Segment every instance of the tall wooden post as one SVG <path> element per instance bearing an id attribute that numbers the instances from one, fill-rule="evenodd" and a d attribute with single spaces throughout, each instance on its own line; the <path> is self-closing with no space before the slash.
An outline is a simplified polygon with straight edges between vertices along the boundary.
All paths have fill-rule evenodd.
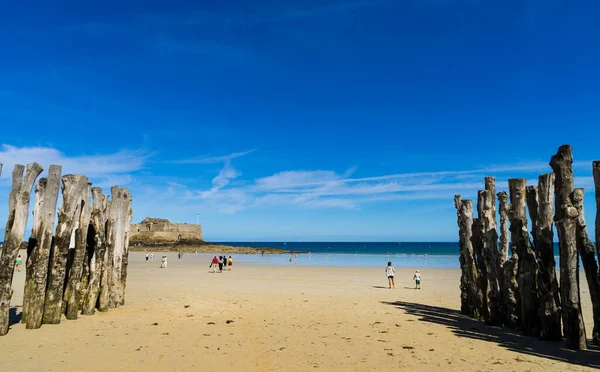
<path id="1" fill-rule="evenodd" d="M 467 263 L 465 243 L 465 233 L 464 224 L 461 218 L 461 214 L 462 200 L 460 195 L 455 195 L 454 200 L 454 204 L 457 211 L 457 221 L 459 232 L 459 259 L 461 270 L 461 279 L 460 283 L 461 299 L 461 313 L 465 315 L 471 315 L 471 310 L 469 294 L 469 277 Z"/>
<path id="2" fill-rule="evenodd" d="M 593 176 L 595 187 L 596 212 L 595 225 L 595 235 L 596 251 L 596 255 L 600 261 L 600 160 L 596 160 L 598 161 L 593 161 Z"/>
<path id="3" fill-rule="evenodd" d="M 511 258 L 504 262 L 502 267 L 503 273 L 503 281 L 502 288 L 504 312 L 505 317 L 504 324 L 508 328 L 516 330 L 521 328 L 521 308 L 518 281 L 518 276 L 519 258 L 517 253 L 513 251 Z"/>
<path id="4" fill-rule="evenodd" d="M 578 257 L 576 239 L 576 223 L 578 214 L 577 210 L 573 205 L 570 197 L 574 188 L 574 178 L 572 168 L 572 150 L 570 145 L 562 145 L 551 159 L 550 164 L 556 176 L 555 183 L 556 206 L 555 211 L 555 221 L 559 239 L 560 255 L 560 287 L 563 310 L 563 327 L 567 346 L 574 349 L 586 349 L 586 333 L 581 310 L 579 286 Z"/>
<path id="5" fill-rule="evenodd" d="M 9 197 L 9 215 L 6 227 L 4 242 L 0 259 L 0 335 L 7 335 L 9 326 L 9 316 L 10 302 L 12 297 L 13 291 L 11 287 L 13 278 L 15 262 L 24 237 L 27 222 L 31 191 L 37 178 L 44 169 L 37 163 L 32 163 L 27 165 L 27 169 L 23 179 L 23 175 L 25 168 L 21 165 L 15 165 L 12 175 L 12 188 Z"/>
<path id="6" fill-rule="evenodd" d="M 483 300 L 483 296 L 479 288 L 479 283 L 478 272 L 476 266 L 475 255 L 473 245 L 473 204 L 471 200 L 461 200 L 461 206 L 460 210 L 462 227 L 461 231 L 463 235 L 461 240 L 464 242 L 464 255 L 466 263 L 467 279 L 469 298 L 471 302 L 470 305 L 470 316 L 477 318 L 481 318 L 481 311 Z"/>
<path id="7" fill-rule="evenodd" d="M 120 306 L 123 292 L 122 282 L 121 278 L 123 266 L 123 258 L 125 251 L 125 234 L 127 219 L 128 209 L 127 205 L 128 193 L 125 189 L 120 189 L 116 186 L 116 192 L 112 195 L 115 220 L 115 229 L 113 255 L 112 259 L 113 263 L 111 276 L 109 278 L 110 287 L 109 308 L 115 308 Z"/>
<path id="8" fill-rule="evenodd" d="M 555 178 L 554 173 L 539 175 L 538 181 L 537 194 L 537 218 L 535 234 L 535 251 L 538 261 L 539 268 L 538 285 L 540 296 L 540 314 L 541 336 L 543 339 L 556 341 L 562 340 L 560 305 L 560 300 L 554 255 L 553 229 L 554 209 L 554 186 Z"/>
<path id="9" fill-rule="evenodd" d="M 576 230 L 577 248 L 580 253 L 587 281 L 592 304 L 593 322 L 593 328 L 592 339 L 594 344 L 600 344 L 600 279 L 597 261 L 596 263 L 594 244 L 589 238 L 586 227 L 584 215 L 584 189 L 578 188 L 573 191 L 572 198 L 573 206 L 576 208 L 579 214 L 577 218 L 577 226 Z"/>
<path id="10" fill-rule="evenodd" d="M 472 242 L 475 253 L 476 261 L 476 265 L 478 273 L 478 287 L 482 300 L 479 313 L 482 320 L 488 321 L 490 315 L 487 295 L 488 291 L 487 270 L 483 256 L 484 237 L 482 221 L 478 218 L 474 218 L 472 228 Z"/>
<path id="11" fill-rule="evenodd" d="M 593 175 L 595 186 L 596 213 L 595 224 L 595 234 L 596 254 L 600 262 L 600 160 L 598 160 L 593 162 Z M 593 343 L 598 344 L 597 338 L 600 337 L 597 333 L 594 333 Z M 600 270 L 597 275 L 600 279 Z"/>
<path id="12" fill-rule="evenodd" d="M 538 241 L 537 243 L 538 233 L 538 222 L 539 224 L 538 215 L 539 206 L 538 197 L 538 186 L 526 186 L 526 199 L 527 207 L 529 214 L 531 222 L 531 237 L 533 240 L 533 249 L 537 251 Z"/>
<path id="13" fill-rule="evenodd" d="M 91 183 L 88 183 L 86 188 L 83 189 L 80 195 L 79 200 L 81 212 L 79 217 L 78 226 L 75 232 L 75 249 L 73 261 L 67 276 L 67 285 L 65 290 L 64 299 L 66 306 L 65 314 L 67 319 L 73 320 L 76 319 L 80 310 L 81 284 L 83 266 L 83 262 L 87 253 L 87 245 L 88 227 L 90 222 L 91 212 L 90 200 L 91 188 Z"/>
<path id="14" fill-rule="evenodd" d="M 497 193 L 499 204 L 500 228 L 500 245 L 499 262 L 500 268 L 508 260 L 509 242 L 509 229 L 508 225 L 509 217 L 509 209 L 508 194 L 504 191 Z"/>
<path id="15" fill-rule="evenodd" d="M 67 259 L 71 237 L 76 221 L 78 221 L 82 212 L 81 207 L 81 196 L 83 192 L 87 187 L 87 177 L 82 175 L 66 175 L 62 177 L 62 204 L 59 210 L 58 222 L 51 254 L 50 269 L 46 294 L 43 318 L 43 323 L 48 324 L 56 324 L 60 323 L 62 311 L 64 288 L 66 277 L 67 263 Z"/>
<path id="16" fill-rule="evenodd" d="M 117 202 L 116 197 L 118 190 L 118 186 L 113 186 L 111 189 L 111 200 L 107 202 L 106 213 L 105 230 L 106 248 L 103 260 L 104 260 L 104 264 L 101 269 L 100 286 L 97 310 L 101 311 L 108 311 L 109 307 L 110 293 L 110 289 L 112 286 L 113 260 L 114 254 L 116 219 L 116 206 Z"/>
<path id="17" fill-rule="evenodd" d="M 28 256 L 26 266 L 26 276 L 23 303 L 23 320 L 26 324 L 27 329 L 36 329 L 41 327 L 47 281 L 50 251 L 53 237 L 54 223 L 61 178 L 61 166 L 51 165 L 48 172 L 48 178 L 41 178 L 36 187 L 36 203 L 34 209 L 34 223 L 28 245 Z"/>
<path id="18" fill-rule="evenodd" d="M 526 205 L 526 179 L 508 179 L 511 205 L 510 226 L 512 241 L 519 258 L 517 281 L 518 283 L 521 309 L 521 321 L 523 333 L 530 336 L 538 336 L 540 328 L 539 323 L 539 302 L 537 286 L 537 282 L 538 268 L 535 254 L 530 242 L 530 236 L 527 228 Z"/>
<path id="19" fill-rule="evenodd" d="M 125 230 L 124 233 L 124 247 L 122 259 L 121 280 L 121 287 L 122 293 L 120 296 L 120 305 L 125 305 L 125 297 L 127 274 L 128 264 L 129 246 L 130 228 L 132 220 L 133 215 L 132 202 L 132 197 L 127 188 L 123 188 L 123 193 L 124 211 L 123 209 Z"/>
<path id="20" fill-rule="evenodd" d="M 107 196 L 102 193 L 102 189 L 95 186 L 92 190 L 93 201 L 91 217 L 91 229 L 94 233 L 93 242 L 93 255 L 89 262 L 89 276 L 88 287 L 82 309 L 82 314 L 87 315 L 92 315 L 97 304 L 100 290 L 100 286 L 102 274 L 106 272 L 106 246 L 107 248 L 106 234 L 107 216 L 106 218 L 107 202 Z"/>
<path id="21" fill-rule="evenodd" d="M 478 196 L 478 214 L 481 222 L 483 234 L 483 247 L 482 252 L 487 275 L 487 285 L 488 289 L 487 294 L 490 312 L 489 323 L 492 325 L 500 325 L 504 322 L 504 317 L 502 309 L 502 300 L 500 296 L 500 287 L 499 282 L 500 276 L 498 254 L 498 235 L 496 223 L 495 209 L 495 179 L 492 177 L 485 177 L 485 184 L 486 190 L 479 191 Z"/>

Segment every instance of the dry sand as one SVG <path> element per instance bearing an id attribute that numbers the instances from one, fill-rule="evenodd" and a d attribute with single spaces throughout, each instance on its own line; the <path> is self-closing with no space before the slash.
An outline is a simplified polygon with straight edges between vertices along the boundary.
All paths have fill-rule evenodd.
<path id="1" fill-rule="evenodd" d="M 0 364 L 5 371 L 114 371 L 306 371 L 315 369 L 349 371 L 391 370 L 452 371 L 568 371 L 591 370 L 600 367 L 600 351 L 572 352 L 560 348 L 561 343 L 549 343 L 523 337 L 504 329 L 492 328 L 459 315 L 459 269 L 422 270 L 423 290 L 413 290 L 412 270 L 397 270 L 397 288 L 389 291 L 383 269 L 234 266 L 233 270 L 218 274 L 209 273 L 207 256 L 186 256 L 181 262 L 171 252 L 168 269 L 159 269 L 159 254 L 152 263 L 144 262 L 143 253 L 131 253 L 126 305 L 120 308 L 56 325 L 44 325 L 40 330 L 26 330 L 23 324 L 14 324 L 8 335 L 0 338 Z M 22 305 L 23 271 L 16 274 L 13 304 Z M 589 334 L 591 330 L 590 304 L 585 290 L 584 310 Z"/>

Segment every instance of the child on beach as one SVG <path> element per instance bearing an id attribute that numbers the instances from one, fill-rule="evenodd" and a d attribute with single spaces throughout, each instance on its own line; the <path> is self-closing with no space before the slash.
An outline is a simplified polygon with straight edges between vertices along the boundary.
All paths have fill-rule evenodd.
<path id="1" fill-rule="evenodd" d="M 167 257 L 165 254 L 163 257 L 162 255 L 161 262 L 161 266 L 159 267 L 163 268 L 167 268 Z"/>
<path id="2" fill-rule="evenodd" d="M 419 271 L 420 270 L 416 270 L 414 276 L 413 275 L 413 280 L 415 280 L 415 289 L 421 289 L 420 285 L 421 283 L 421 275 Z"/>
<path id="3" fill-rule="evenodd" d="M 231 267 L 233 263 L 233 260 L 231 256 L 229 256 L 228 260 L 229 270 L 231 270 Z"/>
<path id="4" fill-rule="evenodd" d="M 387 266 L 385 270 L 388 279 L 389 289 L 395 288 L 394 276 L 395 274 L 395 269 L 392 265 L 392 262 L 390 261 Z"/>
<path id="5" fill-rule="evenodd" d="M 16 271 L 19 272 L 20 272 L 21 258 L 21 257 L 19 254 L 15 262 Z"/>

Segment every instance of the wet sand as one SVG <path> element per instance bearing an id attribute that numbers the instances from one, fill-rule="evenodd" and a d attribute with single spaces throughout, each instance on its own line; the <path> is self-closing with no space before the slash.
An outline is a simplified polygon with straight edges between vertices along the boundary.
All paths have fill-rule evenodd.
<path id="1" fill-rule="evenodd" d="M 591 370 L 600 367 L 600 351 L 574 352 L 562 349 L 562 344 L 538 341 L 504 329 L 488 327 L 458 314 L 460 271 L 455 269 L 422 270 L 422 290 L 415 290 L 410 269 L 396 269 L 396 290 L 388 289 L 384 269 L 365 269 L 287 266 L 273 267 L 234 265 L 233 270 L 215 274 L 209 273 L 209 255 L 187 255 L 180 261 L 170 252 L 168 269 L 160 269 L 160 254 L 155 254 L 155 262 L 145 262 L 143 253 L 131 253 L 126 302 L 124 307 L 71 321 L 63 320 L 60 325 L 44 325 L 40 330 L 26 330 L 23 324 L 14 324 L 8 335 L 0 338 L 0 353 L 2 370 L 99 371 L 127 370 L 132 371 L 304 371 L 317 369 L 347 371 L 391 370 L 454 371 L 570 371 Z M 22 305 L 23 271 L 15 274 L 13 305 Z M 585 286 L 582 295 L 588 334 L 591 334 L 591 306 Z"/>

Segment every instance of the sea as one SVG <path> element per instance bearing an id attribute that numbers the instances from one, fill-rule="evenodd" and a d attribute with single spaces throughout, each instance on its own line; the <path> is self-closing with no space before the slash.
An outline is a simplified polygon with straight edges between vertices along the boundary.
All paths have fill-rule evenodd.
<path id="1" fill-rule="evenodd" d="M 455 242 L 213 242 L 220 244 L 243 247 L 266 248 L 278 248 L 292 252 L 287 254 L 243 254 L 233 255 L 237 264 L 248 265 L 284 266 L 291 265 L 303 266 L 332 267 L 378 268 L 384 266 L 391 261 L 394 267 L 415 269 L 424 268 L 459 269 L 459 244 Z M 555 242 L 554 251 L 557 268 L 559 261 L 559 253 L 558 244 Z M 582 264 L 580 260 L 580 270 L 582 270 Z"/>
<path id="2" fill-rule="evenodd" d="M 289 254 L 271 255 L 252 254 L 248 255 L 237 255 L 236 260 L 239 264 L 258 265 L 283 265 L 372 268 L 383 267 L 390 261 L 397 268 L 450 268 L 455 269 L 460 268 L 459 259 L 459 246 L 457 242 L 217 242 L 221 244 L 244 247 L 267 248 L 278 248 L 294 252 Z M 558 266 L 558 245 L 555 244 L 555 258 Z"/>

